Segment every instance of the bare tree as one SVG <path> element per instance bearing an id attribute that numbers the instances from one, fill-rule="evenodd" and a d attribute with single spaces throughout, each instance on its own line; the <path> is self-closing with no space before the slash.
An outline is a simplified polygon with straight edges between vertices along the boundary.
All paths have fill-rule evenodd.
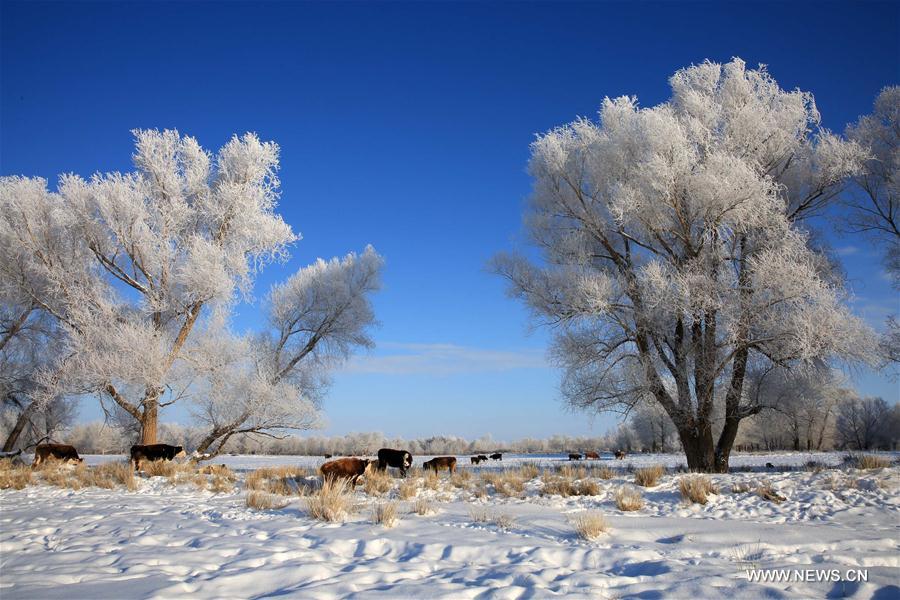
<path id="1" fill-rule="evenodd" d="M 890 409 L 885 401 L 878 397 L 870 397 L 862 398 L 855 396 L 850 396 L 842 401 L 838 406 L 836 426 L 840 444 L 844 447 L 860 450 L 868 450 L 876 446 L 883 437 L 889 422 Z"/>
<path id="2" fill-rule="evenodd" d="M 543 321 L 556 328 L 555 354 L 564 371 L 563 392 L 571 406 L 593 410 L 625 410 L 646 394 L 660 404 L 675 424 L 691 470 L 725 471 L 741 420 L 763 410 L 743 393 L 748 366 L 771 363 L 783 365 L 837 357 L 852 360 L 872 358 L 871 330 L 845 306 L 843 292 L 828 269 L 828 261 L 811 247 L 800 221 L 821 211 L 843 189 L 846 178 L 860 171 L 865 151 L 821 128 L 812 95 L 781 90 L 764 68 L 750 70 L 737 58 L 725 65 L 708 62 L 681 70 L 671 78 L 672 100 L 656 107 L 639 109 L 635 98 L 605 99 L 598 124 L 582 118 L 539 137 L 533 144 L 530 168 L 535 183 L 526 223 L 533 242 L 542 250 L 546 266 L 536 267 L 520 256 L 500 256 L 494 268 L 511 282 L 511 294 L 525 301 Z M 724 405 L 722 430 L 714 440 L 713 407 Z"/>

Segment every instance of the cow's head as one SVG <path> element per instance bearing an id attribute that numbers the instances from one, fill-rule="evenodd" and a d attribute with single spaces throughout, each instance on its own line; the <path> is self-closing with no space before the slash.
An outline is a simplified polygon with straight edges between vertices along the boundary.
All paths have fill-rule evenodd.
<path id="1" fill-rule="evenodd" d="M 65 461 L 67 464 L 74 465 L 82 464 L 85 460 L 82 458 L 70 458 Z"/>
<path id="2" fill-rule="evenodd" d="M 412 463 L 412 457 L 410 453 L 408 452 L 404 452 L 403 463 L 405 468 L 407 468 L 411 467 Z"/>
<path id="3" fill-rule="evenodd" d="M 186 456 L 186 452 L 182 446 L 176 446 L 175 448 L 175 452 L 174 457 L 179 458 L 184 457 Z"/>

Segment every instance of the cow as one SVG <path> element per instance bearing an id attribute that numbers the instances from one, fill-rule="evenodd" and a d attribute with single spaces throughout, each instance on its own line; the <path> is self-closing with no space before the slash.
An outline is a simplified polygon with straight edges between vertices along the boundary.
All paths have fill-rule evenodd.
<path id="1" fill-rule="evenodd" d="M 83 463 L 83 459 L 79 457 L 76 449 L 70 445 L 50 443 L 36 446 L 32 468 L 34 468 L 51 459 L 60 460 L 70 464 L 78 464 Z"/>
<path id="2" fill-rule="evenodd" d="M 500 453 L 493 453 L 495 454 L 491 454 L 490 457 L 493 460 L 498 460 L 502 461 L 502 454 Z"/>
<path id="3" fill-rule="evenodd" d="M 589 451 L 584 454 L 585 459 L 591 459 L 598 460 L 600 457 L 599 453 L 598 453 L 594 451 Z"/>
<path id="4" fill-rule="evenodd" d="M 436 457 L 428 461 L 423 464 L 423 470 L 433 469 L 437 473 L 442 469 L 448 469 L 451 474 L 455 472 L 457 460 L 455 457 Z"/>
<path id="5" fill-rule="evenodd" d="M 136 444 L 131 447 L 130 454 L 132 466 L 135 471 L 141 471 L 143 461 L 150 462 L 160 460 L 165 460 L 170 461 L 177 457 L 184 457 L 186 454 L 182 446 L 177 446 L 165 444 L 156 444 L 144 445 Z"/>
<path id="6" fill-rule="evenodd" d="M 349 480 L 352 487 L 356 485 L 359 477 L 365 473 L 369 465 L 376 462 L 374 459 L 364 459 L 352 457 L 341 458 L 324 463 L 320 468 L 320 472 L 323 476 L 323 480 L 326 481 L 342 478 Z"/>
<path id="7" fill-rule="evenodd" d="M 478 455 L 479 462 L 484 462 L 489 460 L 487 456 L 483 454 Z"/>
<path id="8" fill-rule="evenodd" d="M 412 465 L 412 456 L 408 451 L 391 449 L 387 448 L 382 448 L 377 452 L 378 460 L 378 470 L 385 471 L 388 466 L 400 469 L 401 476 L 406 477 L 407 471 Z"/>
<path id="9" fill-rule="evenodd" d="M 569 453 L 568 456 L 569 461 L 581 460 L 582 459 L 582 455 L 578 453 Z"/>
<path id="10" fill-rule="evenodd" d="M 626 452 L 623 450 L 616 450 L 614 453 L 615 459 L 622 460 L 624 460 L 626 456 Z"/>
<path id="11" fill-rule="evenodd" d="M 470 458 L 471 464 L 475 465 L 479 464 L 482 460 L 483 459 L 479 456 L 473 456 Z"/>

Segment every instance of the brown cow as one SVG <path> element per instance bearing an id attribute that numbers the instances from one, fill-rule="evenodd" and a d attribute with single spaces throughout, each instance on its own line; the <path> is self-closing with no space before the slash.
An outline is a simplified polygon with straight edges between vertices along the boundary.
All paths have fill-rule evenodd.
<path id="1" fill-rule="evenodd" d="M 83 463 L 83 459 L 79 457 L 76 449 L 70 445 L 50 443 L 36 446 L 32 467 L 36 467 L 50 459 L 60 460 L 72 464 Z"/>
<path id="2" fill-rule="evenodd" d="M 621 460 L 625 458 L 627 453 L 623 450 L 616 450 L 614 454 L 615 458 L 615 459 L 619 459 Z"/>
<path id="3" fill-rule="evenodd" d="M 592 459 L 596 460 L 600 458 L 600 454 L 594 451 L 589 451 L 584 454 L 585 459 Z"/>
<path id="4" fill-rule="evenodd" d="M 451 474 L 455 472 L 457 460 L 455 457 L 436 457 L 429 461 L 426 461 L 423 465 L 423 470 L 433 469 L 437 473 L 442 469 L 448 469 Z"/>
<path id="5" fill-rule="evenodd" d="M 327 462 L 320 467 L 320 471 L 325 481 L 342 478 L 349 479 L 351 486 L 355 486 L 359 477 L 365 473 L 370 464 L 376 463 L 376 460 L 349 457 L 347 458 L 342 458 Z"/>

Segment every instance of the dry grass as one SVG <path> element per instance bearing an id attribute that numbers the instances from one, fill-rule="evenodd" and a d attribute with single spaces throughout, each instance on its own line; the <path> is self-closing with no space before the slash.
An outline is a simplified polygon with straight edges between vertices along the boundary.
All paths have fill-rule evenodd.
<path id="1" fill-rule="evenodd" d="M 576 486 L 577 494 L 581 496 L 595 496 L 600 494 L 600 485 L 595 481 L 591 479 L 585 479 L 578 482 Z"/>
<path id="2" fill-rule="evenodd" d="M 519 472 L 520 477 L 525 480 L 528 481 L 537 477 L 540 475 L 540 469 L 536 465 L 528 463 L 530 464 L 525 464 L 520 467 Z"/>
<path id="3" fill-rule="evenodd" d="M 435 512 L 433 506 L 430 501 L 425 498 L 417 498 L 413 504 L 413 510 L 417 515 L 423 516 Z"/>
<path id="4" fill-rule="evenodd" d="M 246 497 L 246 507 L 260 510 L 271 510 L 284 508 L 289 502 L 281 496 L 258 490 L 251 490 Z"/>
<path id="5" fill-rule="evenodd" d="M 321 488 L 306 499 L 308 514 L 315 519 L 327 522 L 340 522 L 355 510 L 352 491 L 347 480 L 343 479 L 332 479 L 324 482 Z"/>
<path id="6" fill-rule="evenodd" d="M 731 491 L 733 494 L 742 493 L 746 493 L 750 491 L 751 487 L 748 482 L 740 481 L 742 482 L 733 482 L 731 485 Z"/>
<path id="7" fill-rule="evenodd" d="M 572 478 L 561 475 L 553 475 L 546 472 L 541 478 L 543 484 L 541 493 L 544 495 L 557 495 L 565 497 L 576 495 L 577 491 L 575 482 Z"/>
<path id="8" fill-rule="evenodd" d="M 399 520 L 398 508 L 397 503 L 393 501 L 387 502 L 378 502 L 373 505 L 371 516 L 373 523 L 382 525 L 387 528 L 393 527 Z"/>
<path id="9" fill-rule="evenodd" d="M 471 520 L 475 523 L 487 523 L 491 521 L 491 515 L 486 507 L 480 506 L 470 506 L 468 510 Z"/>
<path id="10" fill-rule="evenodd" d="M 830 477 L 825 480 L 824 487 L 832 491 L 838 491 L 857 488 L 858 484 L 858 480 L 852 477 L 836 473 L 832 473 Z"/>
<path id="11" fill-rule="evenodd" d="M 643 487 L 653 487 L 657 485 L 660 479 L 665 473 L 664 467 L 660 465 L 654 465 L 654 466 L 638 469 L 636 469 L 634 473 L 635 477 L 635 483 Z"/>
<path id="12" fill-rule="evenodd" d="M 644 500 L 640 491 L 637 487 L 630 485 L 625 485 L 618 488 L 615 494 L 615 502 L 619 510 L 627 512 L 640 510 L 644 505 Z"/>
<path id="13" fill-rule="evenodd" d="M 496 494 L 509 497 L 517 497 L 523 492 L 526 481 L 517 468 L 512 470 L 505 470 L 498 472 L 486 472 L 481 475 L 481 478 L 484 483 L 492 485 Z"/>
<path id="14" fill-rule="evenodd" d="M 679 490 L 683 500 L 704 505 L 707 503 L 709 495 L 714 495 L 718 494 L 718 489 L 706 475 L 697 474 L 682 476 L 679 480 Z"/>
<path id="15" fill-rule="evenodd" d="M 0 489 L 14 489 L 18 490 L 22 489 L 31 483 L 33 473 L 30 466 L 22 464 L 15 464 L 14 459 L 5 458 L 0 460 Z"/>
<path id="16" fill-rule="evenodd" d="M 373 496 L 380 496 L 389 491 L 393 486 L 393 477 L 385 471 L 380 471 L 370 467 L 364 474 L 364 490 L 366 494 Z"/>
<path id="17" fill-rule="evenodd" d="M 432 490 L 437 490 L 440 486 L 441 480 L 438 474 L 434 470 L 430 470 L 424 473 L 423 480 L 423 484 L 425 488 Z"/>
<path id="18" fill-rule="evenodd" d="M 200 474 L 211 475 L 217 477 L 221 477 L 233 482 L 237 481 L 237 475 L 229 468 L 225 464 L 219 465 L 208 465 L 199 469 Z"/>
<path id="19" fill-rule="evenodd" d="M 179 470 L 179 464 L 168 460 L 157 460 L 155 461 L 143 461 L 141 466 L 144 473 L 149 477 L 160 476 L 169 478 L 173 478 Z"/>
<path id="20" fill-rule="evenodd" d="M 472 482 L 472 472 L 468 470 L 458 470 L 449 479 L 451 485 L 457 488 L 464 489 L 468 489 L 468 488 Z"/>
<path id="21" fill-rule="evenodd" d="M 403 500 L 407 500 L 416 496 L 418 492 L 418 480 L 414 478 L 407 478 L 400 483 L 398 487 L 398 497 Z"/>
<path id="22" fill-rule="evenodd" d="M 138 487 L 131 464 L 128 462 L 108 462 L 98 466 L 86 469 L 84 470 L 91 475 L 91 480 L 89 485 L 110 489 L 121 485 L 130 491 L 135 491 Z M 76 472 L 81 471 L 81 469 L 76 469 Z"/>
<path id="23" fill-rule="evenodd" d="M 603 466 L 605 467 L 594 468 L 595 476 L 604 480 L 608 480 L 614 477 L 615 473 L 611 468 Z"/>
<path id="24" fill-rule="evenodd" d="M 760 482 L 755 489 L 757 495 L 764 499 L 776 503 L 780 503 L 787 499 L 780 495 L 769 482 Z"/>
<path id="25" fill-rule="evenodd" d="M 856 460 L 858 469 L 867 470 L 886 468 L 891 466 L 891 461 L 882 457 L 871 455 L 859 455 Z"/>
<path id="26" fill-rule="evenodd" d="M 277 467 L 266 467 L 255 470 L 248 474 L 245 480 L 245 489 L 263 491 L 284 496 L 291 496 L 297 493 L 303 494 L 308 490 L 304 479 L 314 474 L 308 468 L 288 466 L 279 466 Z"/>
<path id="27" fill-rule="evenodd" d="M 209 481 L 207 489 L 214 493 L 229 493 L 233 491 L 234 487 L 234 482 L 227 477 L 222 475 L 213 475 Z"/>
<path id="28" fill-rule="evenodd" d="M 510 515 L 503 513 L 497 513 L 492 516 L 491 521 L 497 528 L 503 531 L 507 531 L 512 528 L 515 523 L 514 519 Z"/>
<path id="29" fill-rule="evenodd" d="M 587 477 L 587 469 L 583 466 L 576 467 L 571 465 L 564 465 L 558 469 L 558 474 L 562 477 L 572 479 L 583 479 Z"/>
<path id="30" fill-rule="evenodd" d="M 596 539 L 602 534 L 609 530 L 608 523 L 602 514 L 596 511 L 585 511 L 574 514 L 568 521 L 580 538 L 590 541 Z"/>

